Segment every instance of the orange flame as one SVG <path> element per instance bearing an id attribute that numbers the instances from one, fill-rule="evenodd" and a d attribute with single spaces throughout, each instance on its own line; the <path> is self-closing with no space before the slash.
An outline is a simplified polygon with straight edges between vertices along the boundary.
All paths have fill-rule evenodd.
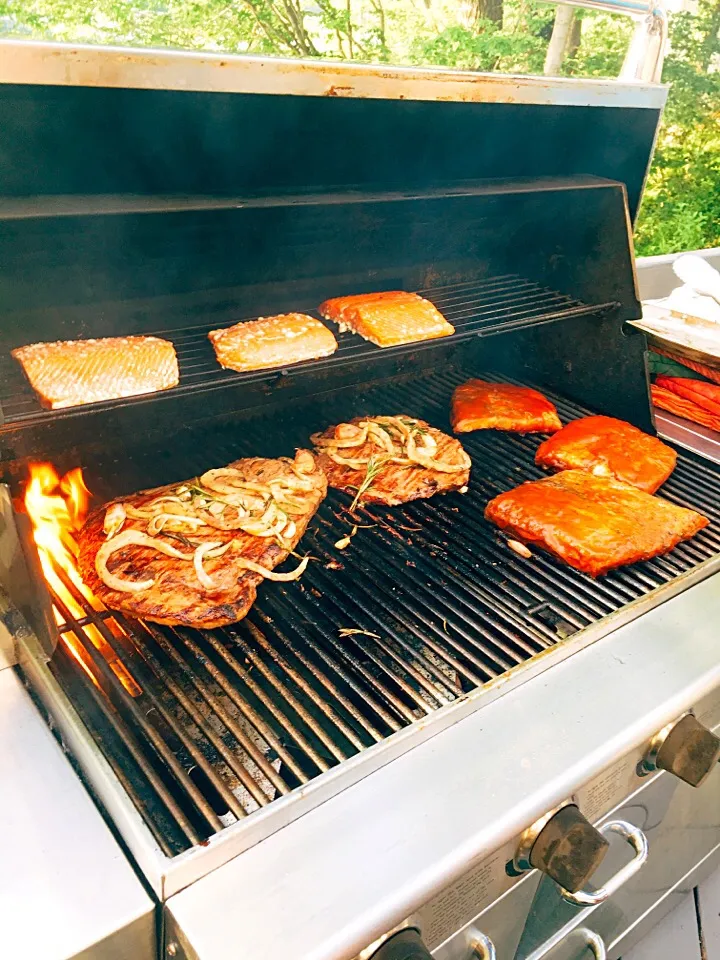
<path id="1" fill-rule="evenodd" d="M 24 505 L 33 527 L 33 533 L 44 575 L 51 589 L 75 617 L 83 617 L 83 611 L 56 571 L 55 564 L 62 569 L 76 588 L 87 598 L 88 593 L 79 575 L 76 565 L 77 548 L 73 534 L 81 527 L 87 513 L 89 494 L 80 467 L 70 471 L 61 479 L 53 466 L 47 463 L 30 464 L 30 478 L 25 492 Z"/>
<path id="2" fill-rule="evenodd" d="M 76 561 L 78 550 L 74 535 L 81 527 L 87 515 L 90 495 L 83 478 L 81 468 L 72 469 L 61 478 L 50 463 L 37 463 L 29 466 L 30 478 L 24 494 L 24 506 L 32 524 L 33 534 L 44 576 L 56 600 L 74 620 L 81 620 L 88 613 L 63 581 L 60 569 L 80 595 L 97 611 L 103 608 L 83 582 L 78 571 Z M 100 632 L 93 624 L 86 624 L 82 628 L 84 634 L 103 655 L 127 691 L 134 697 L 142 692 Z M 97 681 L 90 667 L 90 658 L 80 642 L 65 625 L 66 616 L 54 605 L 54 617 L 61 628 L 62 638 L 73 656 L 97 685 Z M 107 623 L 114 636 L 123 632 L 115 623 Z"/>

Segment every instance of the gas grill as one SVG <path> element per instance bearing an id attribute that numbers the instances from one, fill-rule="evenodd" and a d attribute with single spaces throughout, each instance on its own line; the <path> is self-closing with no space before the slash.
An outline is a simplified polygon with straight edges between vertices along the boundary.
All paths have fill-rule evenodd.
<path id="1" fill-rule="evenodd" d="M 563 420 L 603 411 L 652 431 L 643 336 L 624 325 L 640 315 L 630 234 L 664 97 L 662 88 L 514 80 L 514 102 L 502 102 L 495 80 L 476 78 L 466 102 L 438 103 L 449 77 L 333 66 L 329 73 L 376 80 L 371 96 L 316 96 L 323 68 L 223 58 L 216 87 L 177 91 L 171 81 L 181 57 L 156 54 L 118 90 L 113 71 L 128 53 L 66 51 L 61 85 L 42 72 L 53 48 L 37 48 L 37 72 L 0 87 L 0 123 L 18 135 L 0 158 L 7 186 L 0 204 L 0 247 L 5 257 L 0 393 L 0 448 L 5 481 L 0 549 L 3 621 L 14 639 L 19 673 L 153 901 L 159 906 L 158 955 L 193 958 L 357 957 L 528 958 L 581 956 L 587 948 L 614 959 L 671 905 L 674 894 L 720 861 L 720 739 L 720 668 L 711 629 L 720 608 L 713 576 L 720 565 L 720 470 L 686 448 L 661 496 L 707 514 L 711 525 L 667 555 L 592 579 L 544 555 L 520 558 L 482 514 L 489 498 L 542 473 L 533 463 L 538 438 L 487 431 L 462 437 L 473 464 L 469 490 L 389 509 L 366 505 L 350 518 L 347 496 L 331 490 L 301 542 L 314 559 L 297 583 L 264 583 L 247 618 L 230 628 L 203 630 L 141 623 L 106 609 L 57 563 L 46 583 L 26 520 L 12 505 L 33 461 L 51 460 L 61 472 L 80 466 L 96 501 L 192 476 L 246 455 L 284 456 L 328 424 L 362 414 L 407 413 L 447 431 L 451 391 L 470 376 L 537 386 L 554 401 Z M 450 338 L 383 350 L 345 333 L 334 356 L 278 370 L 236 374 L 218 367 L 206 334 L 212 328 L 293 308 L 310 312 L 329 295 L 396 288 L 418 291 L 436 304 L 457 330 Z M 55 411 L 41 408 L 8 351 L 32 340 L 153 332 L 174 341 L 181 384 L 160 394 Z M 31 169 L 20 161 L 29 135 L 39 158 Z M 238 130 L 252 130 L 257 142 L 239 153 Z M 82 85 L 87 56 L 96 66 L 95 83 Z M 146 81 L 164 68 L 166 84 Z"/>

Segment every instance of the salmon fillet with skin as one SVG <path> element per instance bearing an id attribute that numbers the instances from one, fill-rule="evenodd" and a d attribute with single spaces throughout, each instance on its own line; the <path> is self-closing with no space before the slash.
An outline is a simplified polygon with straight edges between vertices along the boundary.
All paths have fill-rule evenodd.
<path id="1" fill-rule="evenodd" d="M 485 429 L 494 429 L 522 433 L 552 433 L 561 429 L 562 425 L 555 407 L 543 394 L 531 388 L 502 383 L 487 382 L 479 379 L 472 379 L 455 389 L 452 397 L 451 420 L 454 432 L 459 433 Z"/>
<path id="2" fill-rule="evenodd" d="M 176 386 L 179 381 L 178 365 L 174 345 L 168 341 L 153 336 L 129 336 L 123 337 L 32 344 L 13 350 L 12 355 L 21 365 L 25 374 L 44 407 L 56 409 L 156 392 Z"/>
<path id="3" fill-rule="evenodd" d="M 358 502 L 393 506 L 443 493 L 461 490 L 467 486 L 471 464 L 470 458 L 458 441 L 421 420 L 402 415 L 396 416 L 357 417 L 349 422 L 329 427 L 311 438 L 317 450 L 318 464 L 325 473 L 330 486 L 354 494 L 364 487 Z M 353 446 L 334 446 L 337 442 Z"/>
<path id="4" fill-rule="evenodd" d="M 320 305 L 319 311 L 322 316 L 338 324 L 341 332 L 352 331 L 380 347 L 386 347 L 416 342 L 448 336 L 455 332 L 454 328 L 431 302 L 416 294 L 399 291 L 392 291 L 372 294 L 351 295 L 330 299 Z"/>
<path id="5" fill-rule="evenodd" d="M 210 331 L 208 336 L 214 348 L 218 362 L 225 368 L 240 372 L 288 365 L 307 360 L 326 357 L 334 353 L 338 345 L 331 331 L 315 318 L 300 313 L 290 313 L 236 324 L 232 327 Z"/>
<path id="6" fill-rule="evenodd" d="M 597 476 L 609 476 L 630 484 L 648 493 L 654 493 L 669 477 L 676 465 L 677 455 L 675 451 L 658 439 L 621 420 L 605 416 L 592 416 L 572 421 L 539 446 L 535 459 L 537 465 L 562 470 L 584 470 Z"/>
<path id="7" fill-rule="evenodd" d="M 161 623 L 210 629 L 234 623 L 246 616 L 256 598 L 257 588 L 265 579 L 262 574 L 241 566 L 246 559 L 270 571 L 285 560 L 297 545 L 327 492 L 327 480 L 309 451 L 298 451 L 294 459 L 243 459 L 183 484 L 175 484 L 116 499 L 93 512 L 78 535 L 80 572 L 86 584 L 108 608 L 121 611 L 133 617 Z M 199 500 L 219 497 L 221 502 L 228 498 L 205 486 L 205 481 L 232 488 L 241 478 L 253 484 L 288 483 L 304 487 L 292 495 L 296 500 L 290 519 L 293 525 L 282 538 L 256 535 L 241 529 L 219 529 L 215 526 L 196 526 L 172 534 L 165 520 L 155 520 L 163 527 L 153 538 L 191 559 L 168 556 L 147 545 L 127 544 L 103 560 L 108 573 L 124 583 L 149 583 L 148 587 L 135 592 L 117 589 L 103 580 L 98 552 L 119 543 L 128 530 L 146 534 L 149 520 L 127 516 L 128 509 L 148 510 L 148 505 L 162 496 L 178 496 L 178 490 L 200 490 Z M 210 587 L 201 583 L 193 559 L 198 547 L 213 543 L 228 548 L 219 556 L 202 556 L 200 565 L 204 576 L 211 577 Z M 214 522 L 226 523 L 224 514 L 209 514 Z M 202 519 L 208 510 L 198 508 Z"/>
<path id="8" fill-rule="evenodd" d="M 550 478 L 526 483 L 491 500 L 485 510 L 485 518 L 518 540 L 549 552 L 576 569 L 594 576 L 602 575 L 612 569 L 669 552 L 681 541 L 690 538 L 710 523 L 707 518 L 694 511 L 680 507 L 613 479 L 573 470 L 562 472 Z"/>

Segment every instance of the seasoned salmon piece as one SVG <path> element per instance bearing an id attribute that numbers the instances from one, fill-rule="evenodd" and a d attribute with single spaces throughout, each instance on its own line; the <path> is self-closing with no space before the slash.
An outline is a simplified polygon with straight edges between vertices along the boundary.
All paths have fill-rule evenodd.
<path id="1" fill-rule="evenodd" d="M 542 480 L 526 483 L 491 500 L 485 510 L 485 518 L 524 543 L 546 550 L 580 571 L 596 577 L 614 568 L 667 553 L 681 541 L 692 537 L 709 523 L 708 519 L 692 510 L 682 508 L 611 478 L 594 476 L 579 470 L 570 470 Z"/>
<path id="2" fill-rule="evenodd" d="M 584 470 L 598 476 L 609 476 L 630 484 L 648 493 L 654 493 L 669 477 L 676 465 L 677 456 L 674 450 L 658 439 L 621 420 L 605 416 L 592 416 L 572 421 L 539 446 L 535 458 L 537 465 L 564 470 Z"/>
<path id="3" fill-rule="evenodd" d="M 416 294 L 399 291 L 347 296 L 330 299 L 320 305 L 319 310 L 322 316 L 337 323 L 341 332 L 351 331 L 381 347 L 393 346 L 448 336 L 454 333 L 454 328 L 443 316 L 432 303 Z"/>
<path id="4" fill-rule="evenodd" d="M 531 388 L 503 383 L 495 383 L 472 379 L 454 389 L 452 400 L 451 420 L 454 432 L 459 433 L 485 429 L 493 429 L 523 433 L 552 433 L 561 429 L 562 425 L 554 405 L 541 393 Z"/>
<path id="5" fill-rule="evenodd" d="M 171 342 L 151 336 L 129 336 L 121 337 L 33 344 L 12 350 L 12 355 L 21 365 L 31 385 L 38 395 L 43 406 L 54 409 L 151 393 L 176 386 L 179 381 L 178 363 L 174 347 Z"/>
<path id="6" fill-rule="evenodd" d="M 338 348 L 334 335 L 319 320 L 303 314 L 291 313 L 238 323 L 231 327 L 212 331 L 208 334 L 220 365 L 239 372 L 287 365 L 306 360 L 329 356 Z"/>
<path id="7" fill-rule="evenodd" d="M 355 494 L 355 503 L 375 503 L 392 506 L 442 493 L 467 489 L 471 464 L 470 458 L 459 442 L 421 420 L 404 415 L 358 417 L 348 422 L 329 427 L 325 431 L 313 435 L 311 439 L 318 452 L 317 460 L 331 487 Z"/>
<path id="8" fill-rule="evenodd" d="M 654 406 L 658 407 L 685 419 L 698 423 L 720 433 L 720 415 L 709 412 L 692 401 L 676 394 L 671 391 L 654 384 L 651 387 L 651 396 Z"/>

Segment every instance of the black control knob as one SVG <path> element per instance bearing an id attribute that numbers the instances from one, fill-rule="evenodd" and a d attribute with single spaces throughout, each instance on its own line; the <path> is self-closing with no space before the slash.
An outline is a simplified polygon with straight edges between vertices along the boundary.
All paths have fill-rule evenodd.
<path id="1" fill-rule="evenodd" d="M 567 891 L 575 893 L 582 888 L 603 860 L 609 845 L 608 841 L 581 813 L 577 806 L 571 804 L 563 807 L 549 819 L 538 833 L 530 849 L 529 860 L 530 865 L 546 874 Z"/>
<path id="2" fill-rule="evenodd" d="M 391 936 L 372 954 L 369 960 L 432 960 L 432 955 L 425 946 L 418 930 L 414 928 L 404 928 Z"/>
<path id="3" fill-rule="evenodd" d="M 704 726 L 692 715 L 688 714 L 674 724 L 655 747 L 655 767 L 669 772 L 694 787 L 700 786 L 713 770 L 720 757 L 720 739 Z"/>

